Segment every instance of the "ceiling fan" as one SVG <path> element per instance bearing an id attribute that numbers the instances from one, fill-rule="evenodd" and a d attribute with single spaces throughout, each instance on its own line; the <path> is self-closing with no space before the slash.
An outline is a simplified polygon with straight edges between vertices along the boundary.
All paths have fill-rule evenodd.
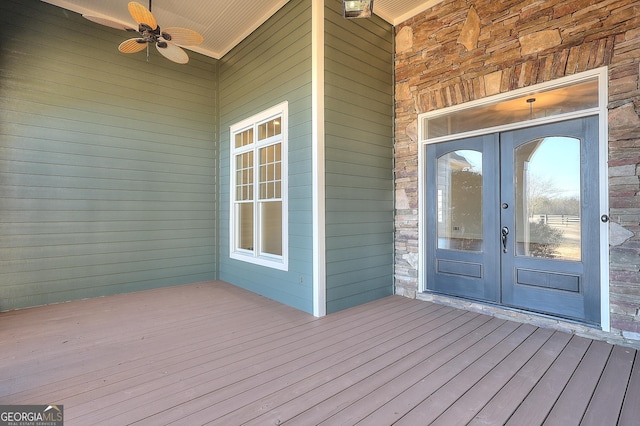
<path id="1" fill-rule="evenodd" d="M 186 64 L 189 60 L 188 54 L 179 46 L 195 46 L 203 42 L 203 36 L 194 30 L 178 27 L 167 27 L 162 31 L 151 11 L 151 0 L 149 0 L 149 9 L 137 2 L 128 2 L 128 8 L 129 12 L 138 25 L 137 30 L 128 24 L 116 21 L 103 17 L 86 14 L 82 16 L 94 22 L 114 28 L 139 33 L 138 37 L 126 40 L 119 45 L 118 50 L 123 53 L 135 53 L 143 50 L 153 43 L 161 54 L 168 59 L 179 64 Z"/>

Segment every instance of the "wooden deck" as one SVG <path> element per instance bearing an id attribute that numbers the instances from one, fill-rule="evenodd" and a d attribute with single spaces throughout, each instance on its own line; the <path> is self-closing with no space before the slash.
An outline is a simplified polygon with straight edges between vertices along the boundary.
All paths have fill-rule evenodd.
<path id="1" fill-rule="evenodd" d="M 0 404 L 64 404 L 65 425 L 193 425 L 208 424 L 233 425 L 332 425 L 347 424 L 382 425 L 502 425 L 638 425 L 640 421 L 640 358 L 636 350 L 402 297 L 394 296 L 319 319 L 221 282 L 209 282 L 2 313 L 0 317 Z"/>

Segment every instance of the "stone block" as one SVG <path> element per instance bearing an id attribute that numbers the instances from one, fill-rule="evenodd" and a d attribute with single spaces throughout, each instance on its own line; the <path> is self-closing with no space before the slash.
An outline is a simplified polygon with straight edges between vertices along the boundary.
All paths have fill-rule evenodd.
<path id="1" fill-rule="evenodd" d="M 405 53 L 412 50 L 413 45 L 413 30 L 411 26 L 403 26 L 396 34 L 396 54 Z"/>
<path id="2" fill-rule="evenodd" d="M 609 177 L 623 177 L 632 176 L 636 175 L 637 166 L 633 164 L 629 164 L 627 165 L 609 167 L 608 172 Z"/>
<path id="3" fill-rule="evenodd" d="M 521 54 L 526 56 L 556 47 L 562 42 L 560 33 L 557 29 L 553 30 L 545 30 L 536 32 L 519 37 L 519 41 L 521 46 Z"/>
<path id="4" fill-rule="evenodd" d="M 636 188 L 636 190 L 640 190 L 640 176 L 635 175 L 620 176 L 610 177 L 609 182 L 610 186 L 617 186 L 619 185 L 624 186 L 628 186 L 632 188 Z"/>
<path id="5" fill-rule="evenodd" d="M 476 8 L 471 7 L 468 12 L 465 22 L 460 32 L 457 42 L 465 47 L 469 52 L 477 47 L 480 30 L 480 19 L 475 9 Z"/>
<path id="6" fill-rule="evenodd" d="M 501 89 L 502 80 L 502 76 L 503 72 L 499 70 L 492 73 L 485 75 L 484 78 L 485 93 L 488 95 L 492 95 L 500 93 Z"/>
<path id="7" fill-rule="evenodd" d="M 617 223 L 613 222 L 610 222 L 609 229 L 609 244 L 612 246 L 617 246 L 621 245 L 629 239 L 634 236 L 634 233 L 625 228 Z"/>
<path id="8" fill-rule="evenodd" d="M 640 118 L 636 112 L 633 103 L 629 102 L 617 108 L 611 109 L 609 112 L 608 122 L 610 130 L 614 132 L 629 129 L 637 129 L 640 125 Z"/>

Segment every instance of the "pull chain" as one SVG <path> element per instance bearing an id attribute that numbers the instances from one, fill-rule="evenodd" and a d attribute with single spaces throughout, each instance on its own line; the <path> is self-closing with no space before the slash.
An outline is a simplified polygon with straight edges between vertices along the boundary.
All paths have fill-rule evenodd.
<path id="1" fill-rule="evenodd" d="M 528 102 L 530 106 L 530 120 L 534 119 L 533 118 L 533 104 L 536 100 L 536 98 L 530 98 L 526 100 L 527 104 Z"/>
<path id="2" fill-rule="evenodd" d="M 149 63 L 149 43 L 147 43 L 146 56 L 147 63 Z M 149 0 L 149 12 L 151 12 L 152 8 L 152 0 Z"/>

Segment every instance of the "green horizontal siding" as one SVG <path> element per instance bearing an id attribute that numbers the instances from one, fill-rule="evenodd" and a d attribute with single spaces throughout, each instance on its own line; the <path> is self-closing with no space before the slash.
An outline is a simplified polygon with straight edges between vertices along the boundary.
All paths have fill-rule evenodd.
<path id="1" fill-rule="evenodd" d="M 333 312 L 389 295 L 393 293 L 393 165 L 392 159 L 393 123 L 392 65 L 393 59 L 392 27 L 376 17 L 369 19 L 347 20 L 342 18 L 341 1 L 327 0 L 325 11 L 325 68 L 325 108 L 326 230 L 327 312 Z"/>
<path id="2" fill-rule="evenodd" d="M 0 7 L 0 102 L 0 310 L 219 278 L 311 313 L 312 309 L 312 275 L 311 26 L 311 0 L 292 0 L 219 62 L 190 52 L 191 62 L 184 67 L 170 62 L 151 50 L 148 62 L 144 52 L 125 56 L 115 49 L 127 34 L 89 22 L 74 13 L 34 0 L 5 0 Z M 332 312 L 392 293 L 393 208 L 392 187 L 392 27 L 378 18 L 349 21 L 342 19 L 340 1 L 327 0 L 325 26 L 326 213 L 327 311 Z M 229 125 L 286 100 L 289 104 L 289 271 L 279 271 L 229 259 Z"/>
<path id="3" fill-rule="evenodd" d="M 222 58 L 220 62 L 221 141 L 220 146 L 220 278 L 226 281 L 307 312 L 313 312 L 311 195 L 311 0 L 292 0 L 246 39 Z M 289 193 L 289 271 L 281 271 L 236 260 L 229 259 L 229 127 L 244 119 L 287 100 L 289 107 L 289 147 L 288 151 Z"/>
<path id="4" fill-rule="evenodd" d="M 206 280 L 216 278 L 217 140 L 217 61 L 189 52 L 189 65 L 172 64 L 152 49 L 148 61 L 144 52 L 132 55 L 119 54 L 116 47 L 128 34 L 98 25 L 73 13 L 39 1 L 4 0 L 0 5 L 0 208 L 0 310 Z"/>

